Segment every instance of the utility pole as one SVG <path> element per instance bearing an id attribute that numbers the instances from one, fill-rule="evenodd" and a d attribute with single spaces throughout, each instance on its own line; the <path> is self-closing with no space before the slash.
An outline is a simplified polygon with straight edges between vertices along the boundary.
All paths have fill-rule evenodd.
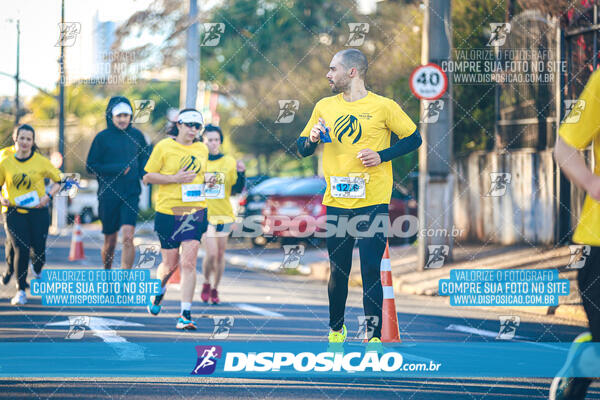
<path id="1" fill-rule="evenodd" d="M 419 151 L 419 231 L 427 233 L 419 236 L 418 257 L 419 269 L 426 268 L 430 255 L 434 252 L 438 255 L 443 255 L 446 262 L 452 259 L 453 232 L 453 176 L 451 171 L 453 140 L 452 127 L 453 123 L 451 95 L 452 91 L 451 76 L 448 72 L 448 88 L 440 99 L 445 103 L 439 113 L 439 117 L 436 123 L 420 123 L 420 129 L 424 142 Z M 440 65 L 451 58 L 451 0 L 425 0 L 425 9 L 422 42 L 422 64 L 433 63 Z M 429 102 L 421 100 L 421 115 L 423 115 Z M 446 235 L 437 235 L 441 231 Z M 433 236 L 428 234 L 434 232 Z"/>
<path id="2" fill-rule="evenodd" d="M 20 102 L 19 99 L 20 72 L 20 19 L 17 19 L 16 23 L 17 31 L 17 43 L 16 62 L 16 66 L 15 83 L 16 87 L 15 96 L 15 126 L 19 125 L 20 118 L 19 107 Z"/>
<path id="3" fill-rule="evenodd" d="M 200 75 L 200 50 L 198 26 L 198 11 L 197 0 L 189 0 L 189 7 L 188 26 L 186 32 L 186 62 L 184 72 L 184 76 L 181 81 L 180 102 L 183 108 L 195 108 L 197 98 L 198 86 Z"/>
<path id="4" fill-rule="evenodd" d="M 60 170 L 64 172 L 65 158 L 64 139 L 65 133 L 64 131 L 65 127 L 65 115 L 64 105 L 65 101 L 64 97 L 66 75 L 65 70 L 65 51 L 64 46 L 65 36 L 65 29 L 64 22 L 65 24 L 64 11 L 65 9 L 64 4 L 64 0 L 61 1 L 61 30 L 64 32 L 60 32 L 60 55 L 59 62 L 60 68 L 59 91 L 59 130 L 58 151 L 61 155 L 63 160 L 61 165 Z"/>
<path id="5" fill-rule="evenodd" d="M 59 33 L 60 49 L 60 56 L 58 61 L 60 67 L 59 90 L 58 103 L 59 101 L 58 140 L 58 151 L 62 158 L 60 169 L 64 173 L 66 160 L 65 149 L 65 84 L 66 80 L 65 63 L 65 41 L 66 37 L 65 18 L 65 7 L 64 0 L 61 0 L 61 32 Z M 67 224 L 67 213 L 68 204 L 66 196 L 56 196 L 53 201 L 52 224 L 52 233 L 62 234 L 63 231 Z"/>

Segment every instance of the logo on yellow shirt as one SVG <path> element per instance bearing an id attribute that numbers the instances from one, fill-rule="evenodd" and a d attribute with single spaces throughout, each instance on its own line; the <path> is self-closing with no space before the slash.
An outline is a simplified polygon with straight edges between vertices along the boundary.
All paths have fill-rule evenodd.
<path id="1" fill-rule="evenodd" d="M 201 171 L 201 166 L 200 162 L 196 156 L 190 155 L 189 155 L 182 157 L 180 160 L 180 168 L 197 173 Z"/>
<path id="2" fill-rule="evenodd" d="M 354 137 L 352 144 L 357 143 L 360 139 L 362 135 L 362 127 L 359 121 L 355 116 L 349 114 L 340 117 L 335 121 L 334 126 L 334 133 L 340 143 L 342 143 L 342 138 L 345 134 L 349 140 Z"/>
<path id="3" fill-rule="evenodd" d="M 15 179 L 15 185 L 17 189 L 21 189 L 21 187 L 25 189 L 30 189 L 31 187 L 31 180 L 29 176 L 24 173 L 17 175 Z"/>

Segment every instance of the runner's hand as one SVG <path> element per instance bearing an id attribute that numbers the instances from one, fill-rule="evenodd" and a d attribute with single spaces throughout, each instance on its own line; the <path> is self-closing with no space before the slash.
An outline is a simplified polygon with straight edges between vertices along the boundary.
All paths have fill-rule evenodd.
<path id="1" fill-rule="evenodd" d="M 586 188 L 585 189 L 591 198 L 592 197 L 595 201 L 600 201 L 600 176 L 594 176 L 594 178 L 588 183 Z"/>
<path id="2" fill-rule="evenodd" d="M 323 126 L 325 126 L 325 121 L 321 118 L 319 118 L 319 122 L 313 126 L 310 133 L 309 140 L 314 143 L 320 141 L 320 133 L 323 132 Z"/>
<path id="3" fill-rule="evenodd" d="M 46 194 L 45 196 L 41 198 L 39 204 L 34 208 L 42 208 L 47 206 L 50 201 L 50 199 Z"/>
<path id="4" fill-rule="evenodd" d="M 238 161 L 236 167 L 238 172 L 244 172 L 246 168 L 242 160 Z"/>
<path id="5" fill-rule="evenodd" d="M 212 187 L 216 185 L 217 181 L 217 179 L 216 174 L 210 173 L 206 173 L 205 176 L 205 182 L 209 185 L 207 186 Z"/>
<path id="6" fill-rule="evenodd" d="M 362 162 L 364 166 L 369 167 L 376 166 L 380 164 L 381 164 L 381 159 L 378 153 L 372 150 L 367 148 L 362 150 L 357 153 L 357 158 L 359 158 Z"/>
<path id="7" fill-rule="evenodd" d="M 10 206 L 10 201 L 7 199 L 1 196 L 0 197 L 0 204 L 4 206 Z"/>
<path id="8" fill-rule="evenodd" d="M 193 171 L 188 171 L 184 168 L 183 168 L 174 175 L 172 175 L 173 183 L 190 183 L 195 179 L 196 175 Z"/>

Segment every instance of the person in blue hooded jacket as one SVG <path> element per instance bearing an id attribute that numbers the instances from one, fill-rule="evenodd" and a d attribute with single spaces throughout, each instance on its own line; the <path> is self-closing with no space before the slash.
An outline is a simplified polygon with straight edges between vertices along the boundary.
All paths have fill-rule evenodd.
<path id="1" fill-rule="evenodd" d="M 97 176 L 98 184 L 99 217 L 102 224 L 102 232 L 105 236 L 104 245 L 102 249 L 102 258 L 105 269 L 111 269 L 119 230 L 122 234 L 122 248 L 121 267 L 129 269 L 133 266 L 135 251 L 133 241 L 135 226 L 138 214 L 141 189 L 140 182 L 144 173 L 143 169 L 149 155 L 148 146 L 142 132 L 132 126 L 133 109 L 130 102 L 126 97 L 118 96 L 110 98 L 106 111 L 107 129 L 103 130 L 97 134 L 93 141 L 87 158 L 86 167 L 89 172 Z"/>

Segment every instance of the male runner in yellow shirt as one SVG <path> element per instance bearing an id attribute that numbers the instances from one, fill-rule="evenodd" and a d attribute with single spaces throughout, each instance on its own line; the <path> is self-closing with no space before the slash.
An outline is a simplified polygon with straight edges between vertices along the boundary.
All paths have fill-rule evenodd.
<path id="1" fill-rule="evenodd" d="M 575 231 L 572 238 L 574 243 L 589 247 L 589 253 L 585 257 L 585 264 L 578 272 L 578 284 L 584 308 L 589 321 L 590 332 L 581 333 L 574 341 L 573 356 L 568 359 L 563 369 L 552 382 L 550 393 L 550 399 L 584 399 L 591 379 L 569 377 L 568 369 L 575 368 L 578 361 L 584 358 L 577 350 L 579 343 L 589 341 L 600 342 L 600 196 L 600 164 L 596 161 L 594 171 L 590 169 L 579 151 L 584 149 L 593 143 L 594 160 L 598 160 L 600 156 L 600 74 L 597 70 L 591 76 L 580 98 L 562 124 L 560 128 L 554 151 L 555 158 L 563 173 L 574 183 L 587 192 L 583 208 Z M 598 360 L 599 354 L 591 360 L 587 359 L 586 363 L 595 362 L 596 371 L 600 371 Z"/>
<path id="2" fill-rule="evenodd" d="M 396 102 L 366 90 L 364 83 L 369 63 L 363 53 L 356 49 L 348 49 L 337 53 L 332 59 L 326 76 L 333 91 L 337 95 L 324 98 L 317 103 L 310 119 L 297 142 L 299 152 L 304 157 L 313 154 L 320 141 L 324 142 L 323 165 L 327 186 L 323 201 L 327 208 L 327 214 L 345 218 L 364 217 L 370 226 L 378 215 L 387 217 L 392 190 L 393 179 L 391 159 L 410 152 L 421 146 L 421 138 L 415 125 Z M 328 235 L 327 244 L 330 261 L 330 277 L 328 286 L 330 321 L 329 342 L 336 343 L 344 342 L 347 335 L 344 319 L 345 304 L 348 292 L 348 279 L 352 262 L 352 252 L 355 240 L 359 239 L 364 311 L 373 325 L 370 341 L 380 342 L 383 293 L 380 277 L 380 265 L 388 236 L 381 231 L 372 235 L 356 235 L 346 232 L 343 237 Z M 391 132 L 400 139 L 394 146 L 390 147 Z"/>

